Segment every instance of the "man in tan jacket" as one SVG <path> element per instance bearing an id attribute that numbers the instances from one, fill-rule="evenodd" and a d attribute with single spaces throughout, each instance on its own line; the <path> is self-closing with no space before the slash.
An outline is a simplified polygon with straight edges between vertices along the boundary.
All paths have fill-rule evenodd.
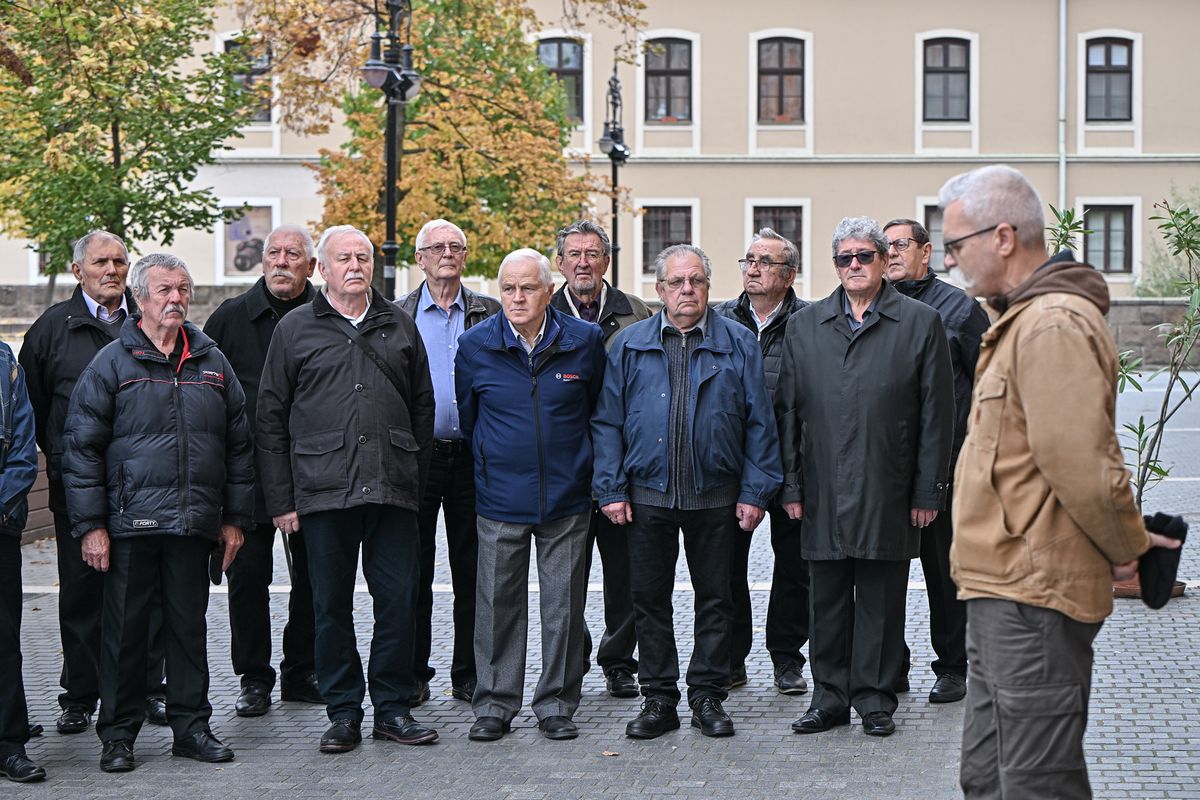
<path id="1" fill-rule="evenodd" d="M 1093 659 L 1092 642 L 1112 609 L 1111 580 L 1132 577 L 1141 553 L 1168 540 L 1147 533 L 1134 501 L 1115 432 L 1116 349 L 1104 319 L 1110 301 L 1104 277 L 1066 252 L 1046 260 L 1043 202 L 1022 174 L 1006 166 L 988 166 L 951 178 L 941 190 L 947 268 L 959 267 L 972 295 L 985 297 L 1000 316 L 982 339 L 968 432 L 955 473 L 952 573 L 968 609 L 968 692 L 960 778 L 965 797 L 1091 797 L 1083 749 Z"/>

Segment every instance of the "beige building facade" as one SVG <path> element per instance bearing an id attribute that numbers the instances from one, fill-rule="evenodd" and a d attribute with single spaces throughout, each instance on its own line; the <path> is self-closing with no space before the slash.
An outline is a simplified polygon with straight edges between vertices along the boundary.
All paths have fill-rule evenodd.
<path id="1" fill-rule="evenodd" d="M 931 0 L 910 4 L 884 0 L 752 0 L 736 4 L 706 0 L 649 0 L 639 38 L 647 47 L 635 63 L 619 63 L 625 137 L 633 155 L 619 174 L 637 214 L 624 209 L 619 220 L 619 286 L 653 299 L 649 261 L 664 244 L 687 240 L 704 248 L 714 260 L 714 300 L 740 292 L 738 262 L 754 229 L 765 223 L 796 239 L 804 262 L 795 288 L 803 297 L 822 297 L 835 287 L 829 236 L 842 216 L 912 217 L 928 224 L 938 240 L 937 190 L 950 175 L 987 163 L 1006 162 L 1028 173 L 1048 203 L 1077 209 L 1094 231 L 1082 248 L 1090 263 L 1104 270 L 1116 296 L 1131 294 L 1157 236 L 1152 205 L 1172 192 L 1200 186 L 1200 94 L 1192 85 L 1200 58 L 1190 40 L 1200 21 L 1200 4 L 1192 0 L 1012 0 L 1001 4 L 970 0 Z M 181 231 L 170 249 L 185 258 L 200 284 L 241 285 L 256 280 L 258 251 L 266 231 L 282 222 L 311 223 L 321 216 L 321 202 L 308 164 L 340 137 L 299 137 L 284 129 L 275 106 L 264 109 L 233 150 L 199 173 L 195 185 L 212 187 L 224 203 L 253 208 L 241 222 L 208 232 Z M 587 30 L 565 29 L 560 0 L 530 0 L 543 23 L 531 34 L 545 63 L 565 81 L 579 121 L 568 152 L 577 168 L 609 173 L 608 159 L 598 149 L 618 32 L 598 25 Z M 44 283 L 29 242 L 0 240 L 0 284 Z M 239 33 L 232 15 L 221 16 L 208 46 L 224 49 Z M 606 220 L 609 200 L 598 196 L 595 213 Z M 420 276 L 399 275 L 398 293 Z M 158 243 L 136 243 L 146 253 Z"/>

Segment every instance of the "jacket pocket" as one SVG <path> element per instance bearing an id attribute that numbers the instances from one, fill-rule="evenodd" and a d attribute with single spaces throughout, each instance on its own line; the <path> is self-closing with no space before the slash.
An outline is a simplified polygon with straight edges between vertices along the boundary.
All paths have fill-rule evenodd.
<path id="1" fill-rule="evenodd" d="M 996 725 L 1001 767 L 1020 776 L 1027 774 L 1040 777 L 1048 772 L 1067 772 L 1085 769 L 1083 745 L 1085 724 L 1083 687 L 1077 683 L 1009 687 L 996 687 Z"/>
<path id="2" fill-rule="evenodd" d="M 391 487 L 398 490 L 415 492 L 418 482 L 418 457 L 419 447 L 409 428 L 397 426 L 388 426 L 390 446 L 387 462 L 387 478 Z"/>
<path id="3" fill-rule="evenodd" d="M 1007 389 L 1006 377 L 986 371 L 979 379 L 972 407 L 968 433 L 968 441 L 971 446 L 983 451 L 996 452 L 1001 432 L 1006 403 Z"/>
<path id="4" fill-rule="evenodd" d="M 344 488 L 348 474 L 344 439 L 346 431 L 339 429 L 310 434 L 294 439 L 292 450 L 293 483 L 298 490 L 320 491 Z"/>

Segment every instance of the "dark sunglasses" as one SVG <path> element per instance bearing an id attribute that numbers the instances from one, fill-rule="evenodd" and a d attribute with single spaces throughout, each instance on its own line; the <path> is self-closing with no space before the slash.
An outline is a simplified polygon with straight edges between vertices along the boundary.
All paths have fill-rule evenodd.
<path id="1" fill-rule="evenodd" d="M 861 251 L 853 253 L 843 253 L 837 254 L 834 258 L 836 265 L 840 268 L 849 268 L 856 258 L 861 265 L 866 266 L 872 264 L 879 254 L 875 251 Z"/>

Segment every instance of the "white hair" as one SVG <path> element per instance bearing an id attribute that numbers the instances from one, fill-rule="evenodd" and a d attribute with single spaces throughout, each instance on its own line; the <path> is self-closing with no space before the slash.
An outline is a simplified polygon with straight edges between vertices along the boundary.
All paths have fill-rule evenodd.
<path id="1" fill-rule="evenodd" d="M 426 222 L 418 232 L 415 241 L 415 249 L 419 250 L 425 246 L 425 242 L 428 236 L 438 229 L 447 228 L 451 229 L 458 234 L 464 247 L 467 245 L 467 237 L 460 227 L 447 220 L 439 218 Z"/>
<path id="2" fill-rule="evenodd" d="M 314 245 L 312 237 L 308 230 L 301 226 L 293 224 L 281 224 L 272 230 L 268 235 L 264 244 L 264 250 L 269 250 L 272 238 L 278 235 L 296 235 L 300 237 L 302 241 L 306 256 L 311 261 L 314 254 Z"/>
<path id="3" fill-rule="evenodd" d="M 502 281 L 504 270 L 509 263 L 520 261 L 533 261 L 538 267 L 538 276 L 542 286 L 552 287 L 554 283 L 550 261 L 543 253 L 531 248 L 521 248 L 506 255 L 499 266 L 496 279 L 498 284 Z"/>
<path id="4" fill-rule="evenodd" d="M 322 234 L 317 245 L 318 260 L 322 263 L 328 265 L 328 261 L 326 257 L 326 251 L 327 245 L 330 239 L 335 236 L 346 233 L 354 233 L 359 235 L 368 246 L 369 250 L 369 257 L 374 259 L 374 247 L 368 236 L 362 231 L 351 225 L 337 225 L 326 229 Z"/>
<path id="5" fill-rule="evenodd" d="M 943 210 L 952 203 L 960 201 L 962 214 L 972 224 L 979 227 L 1007 223 L 1016 228 L 1018 240 L 1023 246 L 1045 248 L 1045 215 L 1042 200 L 1038 192 L 1022 173 L 1008 165 L 989 165 L 951 177 L 942 187 L 939 193 L 939 204 Z"/>

